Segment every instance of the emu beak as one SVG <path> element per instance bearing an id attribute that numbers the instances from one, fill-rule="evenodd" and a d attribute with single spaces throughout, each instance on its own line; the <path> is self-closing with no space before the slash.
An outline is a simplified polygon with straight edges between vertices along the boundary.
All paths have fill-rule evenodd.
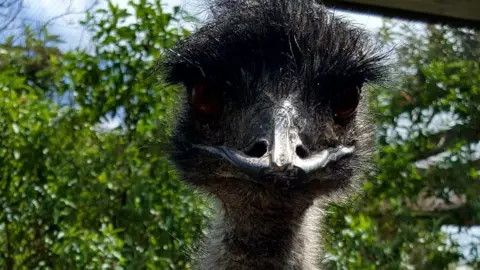
<path id="1" fill-rule="evenodd" d="M 304 172 L 301 174 L 308 174 L 314 172 L 327 166 L 329 163 L 337 161 L 353 153 L 355 148 L 353 146 L 349 147 L 341 146 L 339 147 L 326 149 L 317 154 L 305 159 L 296 158 L 294 162 L 280 167 L 276 165 L 272 165 L 271 158 L 268 154 L 262 157 L 258 158 L 247 156 L 243 152 L 235 150 L 222 146 L 216 147 L 201 145 L 193 145 L 193 147 L 204 151 L 206 151 L 223 158 L 249 175 L 256 179 L 264 178 L 266 175 L 273 172 L 278 175 L 279 172 L 287 173 L 289 171 L 295 170 L 298 175 L 298 169 Z"/>
<path id="2" fill-rule="evenodd" d="M 226 160 L 246 173 L 256 179 L 274 178 L 299 179 L 303 182 L 308 182 L 308 175 L 327 166 L 327 165 L 353 153 L 355 149 L 354 146 L 347 147 L 341 145 L 335 148 L 329 148 L 308 157 L 302 158 L 297 155 L 296 147 L 303 144 L 297 130 L 292 123 L 292 116 L 295 116 L 295 112 L 288 101 L 274 114 L 273 121 L 273 130 L 270 131 L 271 137 L 269 149 L 262 157 L 254 157 L 246 155 L 244 152 L 222 146 L 217 147 L 201 145 L 193 145 L 194 148 L 209 152 Z"/>
<path id="3" fill-rule="evenodd" d="M 266 170 L 270 167 L 269 157 L 265 156 L 260 158 L 255 158 L 247 156 L 243 152 L 234 150 L 223 146 L 218 147 L 214 147 L 201 145 L 193 145 L 194 148 L 200 149 L 206 151 L 223 158 L 228 161 L 233 165 L 239 168 L 248 174 L 255 178 L 259 177 L 264 174 Z"/>
<path id="4" fill-rule="evenodd" d="M 284 171 L 284 168 L 298 168 L 307 174 L 325 167 L 328 163 L 336 161 L 345 156 L 354 152 L 354 147 L 348 147 L 342 146 L 332 149 L 326 149 L 321 152 L 306 158 L 301 158 L 297 153 L 297 147 L 303 145 L 298 130 L 294 125 L 292 119 L 297 116 L 295 108 L 288 99 L 283 102 L 281 107 L 274 114 L 273 120 L 274 124 L 273 135 L 273 142 L 271 148 L 270 170 L 276 171 L 280 170 Z"/>

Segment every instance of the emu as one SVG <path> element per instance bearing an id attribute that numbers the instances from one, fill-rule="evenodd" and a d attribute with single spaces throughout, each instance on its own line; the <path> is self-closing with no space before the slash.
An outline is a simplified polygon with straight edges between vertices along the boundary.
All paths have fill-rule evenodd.
<path id="1" fill-rule="evenodd" d="M 195 264 L 201 269 L 317 269 L 321 267 L 320 223 L 325 205 L 333 201 L 342 201 L 357 191 L 364 167 L 368 167 L 372 145 L 373 129 L 368 110 L 366 85 L 380 81 L 383 76 L 382 55 L 373 41 L 364 31 L 339 18 L 319 4 L 306 0 L 219 0 L 209 2 L 210 17 L 203 27 L 177 44 L 162 61 L 164 76 L 168 84 L 180 84 L 184 86 L 171 145 L 171 158 L 182 179 L 195 188 L 212 196 L 218 203 L 218 215 L 204 241 L 202 249 Z"/>

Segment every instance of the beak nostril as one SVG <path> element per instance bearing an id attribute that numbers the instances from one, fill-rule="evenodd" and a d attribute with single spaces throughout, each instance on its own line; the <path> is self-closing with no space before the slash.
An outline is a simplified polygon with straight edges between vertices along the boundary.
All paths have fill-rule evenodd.
<path id="1" fill-rule="evenodd" d="M 255 157 L 259 158 L 263 156 L 267 153 L 268 149 L 268 145 L 267 141 L 263 140 L 261 140 L 254 143 L 254 144 L 245 151 L 244 150 L 245 154 L 251 157 Z"/>
<path id="2" fill-rule="evenodd" d="M 298 145 L 296 148 L 296 152 L 297 156 L 301 158 L 302 159 L 304 159 L 308 157 L 309 155 L 309 153 L 305 146 L 301 145 Z"/>

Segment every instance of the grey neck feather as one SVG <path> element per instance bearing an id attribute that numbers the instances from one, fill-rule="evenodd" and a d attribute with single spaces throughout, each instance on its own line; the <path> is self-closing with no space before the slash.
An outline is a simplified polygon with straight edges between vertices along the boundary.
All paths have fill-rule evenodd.
<path id="1" fill-rule="evenodd" d="M 303 209 L 297 209 L 293 211 L 273 209 L 262 211 L 255 211 L 251 209 L 229 209 L 218 205 L 219 215 L 207 234 L 203 255 L 198 262 L 198 266 L 201 270 L 214 269 L 219 270 L 236 269 L 241 270 L 280 269 L 313 270 L 318 268 L 318 261 L 320 260 L 319 229 L 321 214 L 316 205 L 311 205 Z"/>

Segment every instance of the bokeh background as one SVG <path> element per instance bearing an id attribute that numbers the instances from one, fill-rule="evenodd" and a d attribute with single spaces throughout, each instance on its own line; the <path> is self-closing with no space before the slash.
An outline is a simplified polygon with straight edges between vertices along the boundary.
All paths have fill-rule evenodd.
<path id="1" fill-rule="evenodd" d="M 209 200 L 195 193 L 178 180 L 161 149 L 171 127 L 171 112 L 178 88 L 162 86 L 161 78 L 152 71 L 163 52 L 201 25 L 204 17 L 200 5 L 179 0 L 68 0 L 0 0 L 0 269 L 191 269 L 190 257 L 194 243 L 203 232 L 206 221 L 212 213 Z M 377 119 L 375 169 L 365 176 L 364 192 L 347 205 L 331 205 L 322 237 L 326 248 L 326 263 L 333 269 L 480 269 L 480 175 L 480 32 L 472 29 L 415 23 L 336 11 L 340 15 L 368 30 L 393 53 L 391 58 L 392 76 L 386 84 L 372 87 L 376 94 L 370 103 Z"/>

